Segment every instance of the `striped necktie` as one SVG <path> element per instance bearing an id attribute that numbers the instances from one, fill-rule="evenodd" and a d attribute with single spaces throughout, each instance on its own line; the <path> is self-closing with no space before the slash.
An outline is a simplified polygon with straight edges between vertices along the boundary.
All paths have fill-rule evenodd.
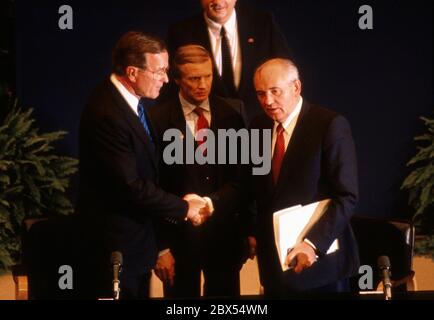
<path id="1" fill-rule="evenodd" d="M 138 116 L 144 128 L 146 133 L 149 138 L 152 145 L 153 145 L 153 141 L 149 125 L 148 119 L 145 108 L 141 101 L 139 101 L 137 109 L 138 113 Z"/>

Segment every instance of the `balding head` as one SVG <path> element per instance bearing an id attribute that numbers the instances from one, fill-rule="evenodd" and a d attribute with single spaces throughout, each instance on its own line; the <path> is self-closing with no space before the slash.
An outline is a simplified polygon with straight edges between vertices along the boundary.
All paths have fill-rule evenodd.
<path id="1" fill-rule="evenodd" d="M 282 123 L 287 119 L 296 106 L 300 98 L 301 90 L 301 83 L 299 79 L 298 69 L 292 61 L 287 59 L 276 58 L 268 60 L 256 69 L 254 77 L 254 82 L 255 88 L 259 102 L 268 116 L 274 120 Z"/>
<path id="2" fill-rule="evenodd" d="M 299 80 L 299 74 L 297 66 L 289 59 L 278 58 L 274 58 L 266 61 L 257 68 L 255 72 L 255 78 L 256 74 L 264 72 L 271 73 L 278 73 L 285 77 L 286 76 L 289 81 Z"/>

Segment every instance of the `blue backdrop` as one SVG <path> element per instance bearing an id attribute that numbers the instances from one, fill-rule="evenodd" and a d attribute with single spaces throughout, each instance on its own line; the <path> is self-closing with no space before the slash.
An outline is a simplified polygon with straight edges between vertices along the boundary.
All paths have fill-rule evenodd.
<path id="1" fill-rule="evenodd" d="M 412 213 L 406 204 L 407 196 L 399 188 L 408 171 L 405 164 L 415 152 L 413 137 L 424 130 L 418 117 L 432 115 L 432 1 L 393 0 L 371 1 L 334 0 L 324 1 L 294 1 L 237 0 L 272 11 L 285 35 L 299 65 L 303 83 L 303 96 L 312 102 L 321 104 L 346 116 L 352 125 L 359 160 L 360 200 L 357 213 L 364 215 L 405 217 Z M 17 84 L 18 94 L 24 106 L 33 107 L 41 131 L 65 130 L 70 133 L 58 146 L 58 152 L 78 157 L 78 130 L 80 113 L 90 92 L 109 72 L 111 47 L 123 32 L 133 29 L 140 29 L 164 37 L 169 24 L 199 11 L 199 0 L 170 1 L 132 0 L 118 1 L 112 4 L 108 1 L 72 1 L 42 0 L 33 2 L 17 1 L 16 45 L 17 53 Z M 373 8 L 374 30 L 359 30 L 359 6 L 367 4 Z M 73 30 L 59 30 L 59 7 L 66 4 L 73 8 Z M 74 180 L 72 194 L 76 192 L 76 181 Z"/>

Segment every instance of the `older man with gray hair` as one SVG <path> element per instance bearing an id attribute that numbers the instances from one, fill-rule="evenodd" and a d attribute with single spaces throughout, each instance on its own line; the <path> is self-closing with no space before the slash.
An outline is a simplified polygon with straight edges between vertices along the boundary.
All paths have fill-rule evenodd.
<path id="1" fill-rule="evenodd" d="M 351 229 L 350 222 L 358 196 L 356 157 L 355 148 L 349 123 L 344 117 L 330 110 L 310 104 L 301 97 L 302 84 L 299 78 L 298 69 L 290 59 L 271 59 L 259 66 L 254 74 L 254 84 L 258 100 L 266 114 L 257 117 L 252 123 L 251 128 L 272 130 L 272 142 L 270 151 L 272 155 L 272 171 L 266 176 L 252 176 L 253 194 L 257 202 L 257 222 L 254 236 L 250 237 L 250 242 L 253 247 L 256 243 L 261 282 L 267 297 L 283 297 L 295 291 L 326 292 L 349 291 L 348 278 L 357 272 L 359 262 L 356 243 Z M 331 201 L 325 213 L 307 233 L 304 239 L 287 254 L 286 263 L 295 266 L 288 271 L 282 272 L 274 241 L 273 226 L 273 212 L 299 204 L 304 205 L 330 197 Z M 336 238 L 338 241 L 339 250 L 329 254 L 325 253 Z"/>

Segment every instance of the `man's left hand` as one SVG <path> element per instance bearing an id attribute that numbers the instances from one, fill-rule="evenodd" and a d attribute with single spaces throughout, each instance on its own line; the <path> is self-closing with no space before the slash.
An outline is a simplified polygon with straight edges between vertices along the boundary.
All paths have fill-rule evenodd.
<path id="1" fill-rule="evenodd" d="M 285 263 L 289 265 L 294 258 L 297 262 L 294 271 L 297 273 L 301 273 L 305 269 L 310 267 L 316 260 L 316 255 L 314 249 L 307 242 L 303 241 L 295 246 L 287 255 Z"/>

